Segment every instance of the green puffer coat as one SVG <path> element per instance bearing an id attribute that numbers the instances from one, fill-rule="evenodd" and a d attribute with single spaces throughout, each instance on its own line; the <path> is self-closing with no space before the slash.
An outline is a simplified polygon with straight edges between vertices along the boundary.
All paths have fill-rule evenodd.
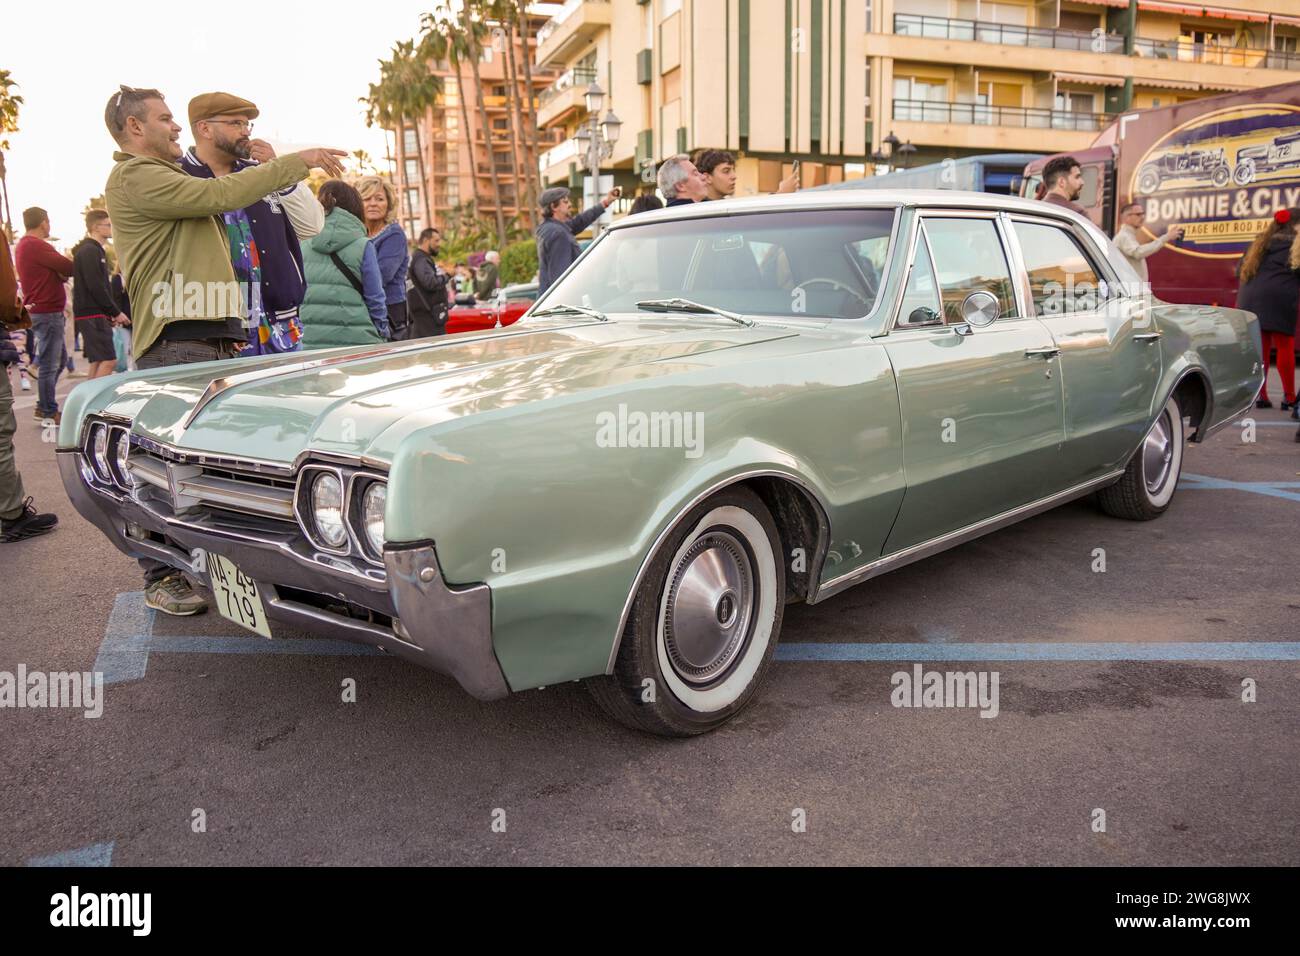
<path id="1" fill-rule="evenodd" d="M 303 246 L 304 270 L 307 284 L 300 315 L 303 328 L 303 349 L 310 350 L 342 346 L 375 344 L 384 341 L 371 319 L 365 300 L 338 268 L 329 254 L 336 252 L 355 277 L 363 282 L 363 259 L 369 244 L 365 228 L 361 221 L 343 209 L 336 207 L 327 214 L 322 231 Z"/>

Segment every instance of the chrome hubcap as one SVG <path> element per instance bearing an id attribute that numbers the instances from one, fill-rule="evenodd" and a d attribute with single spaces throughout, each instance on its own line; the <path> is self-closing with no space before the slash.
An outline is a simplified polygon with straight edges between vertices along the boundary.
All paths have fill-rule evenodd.
<path id="1" fill-rule="evenodd" d="M 664 625 L 665 648 L 672 667 L 683 680 L 692 685 L 707 684 L 725 672 L 740 654 L 747 638 L 755 604 L 754 579 L 752 561 L 747 551 L 733 534 L 714 529 L 702 536 L 686 552 L 671 579 Z"/>
<path id="2" fill-rule="evenodd" d="M 1158 418 L 1145 440 L 1143 450 L 1143 472 L 1147 490 L 1152 495 L 1158 494 L 1168 479 L 1172 463 L 1173 453 L 1172 423 L 1166 410 Z"/>

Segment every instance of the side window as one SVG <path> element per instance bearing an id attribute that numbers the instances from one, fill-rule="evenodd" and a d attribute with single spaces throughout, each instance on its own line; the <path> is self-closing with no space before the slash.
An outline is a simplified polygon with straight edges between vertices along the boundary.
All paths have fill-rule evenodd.
<path id="1" fill-rule="evenodd" d="M 898 319 L 901 326 L 913 326 L 942 322 L 942 307 L 924 229 L 918 230 L 913 260 Z"/>
<path id="2" fill-rule="evenodd" d="M 986 291 L 998 298 L 1000 318 L 1015 317 L 1017 313 L 1012 279 L 1000 238 L 993 220 L 977 218 L 926 218 L 925 225 L 937 271 L 945 321 L 951 325 L 964 322 L 960 308 L 967 296 L 976 291 Z"/>
<path id="3" fill-rule="evenodd" d="M 1060 227 L 1016 221 L 1014 227 L 1028 276 L 1033 303 L 1037 315 L 1046 317 L 1075 312 L 1092 311 L 1100 307 L 1103 286 L 1095 267 L 1073 236 Z"/>

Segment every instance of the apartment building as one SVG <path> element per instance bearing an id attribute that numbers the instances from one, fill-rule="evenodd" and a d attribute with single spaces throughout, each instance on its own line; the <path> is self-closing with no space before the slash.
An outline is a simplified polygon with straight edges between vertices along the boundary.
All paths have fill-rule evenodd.
<path id="1" fill-rule="evenodd" d="M 417 123 L 409 123 L 397 137 L 395 182 L 398 187 L 403 226 L 412 239 L 425 225 L 425 198 L 435 226 L 445 226 L 454 207 L 474 199 L 476 181 L 480 217 L 490 221 L 495 218 L 496 200 L 492 186 L 492 171 L 497 171 L 502 209 L 507 221 L 517 215 L 525 226 L 532 226 L 536 214 L 520 192 L 531 160 L 521 141 L 517 166 L 510 133 L 514 118 L 512 102 L 520 99 L 527 125 L 526 95 L 527 82 L 522 70 L 522 41 L 516 37 L 516 62 L 520 74 L 511 82 L 502 34 L 498 31 L 484 51 L 478 67 L 488 125 L 485 132 L 474 93 L 474 76 L 470 63 L 460 62 L 458 72 L 447 60 L 430 63 L 430 71 L 442 79 L 442 91 L 435 104 Z M 539 5 L 526 42 L 535 49 L 537 34 L 558 4 Z M 555 80 L 553 72 L 535 69 L 532 79 L 533 100 Z M 541 130 L 539 149 L 544 150 L 557 143 L 556 133 Z M 462 111 L 462 90 L 469 96 Z"/>
<path id="2" fill-rule="evenodd" d="M 622 122 L 622 131 L 602 169 L 628 191 L 652 180 L 655 165 L 669 155 L 702 147 L 726 148 L 740 154 L 738 194 L 772 191 L 798 158 L 805 186 L 861 175 L 866 150 L 864 49 L 865 19 L 861 0 L 569 0 L 538 35 L 537 62 L 561 73 L 541 96 L 538 123 L 562 136 L 559 144 L 541 157 L 543 177 L 548 184 L 580 184 L 587 151 L 575 135 L 589 116 L 585 95 L 594 81 L 604 93 L 602 115 L 612 110 Z"/>
<path id="3" fill-rule="evenodd" d="M 540 94 L 539 123 L 559 141 L 540 158 L 546 184 L 580 184 L 587 152 L 575 135 L 589 117 L 585 94 L 594 81 L 604 93 L 601 115 L 613 109 L 623 130 L 602 170 L 627 188 L 641 184 L 645 171 L 670 154 L 705 146 L 728 148 L 740 154 L 740 194 L 771 191 L 798 158 L 805 186 L 860 176 L 872 161 L 898 164 L 892 138 L 910 145 L 909 164 L 985 152 L 1051 152 L 1084 148 L 1115 112 L 1300 79 L 1300 0 L 1222 0 L 1214 5 L 1168 0 L 568 0 L 538 32 L 536 53 L 539 64 L 559 74 Z"/>
<path id="4" fill-rule="evenodd" d="M 980 152 L 1069 151 L 1086 147 L 1117 111 L 1174 104 L 1192 98 L 1300 80 L 1300 2 L 1289 0 L 1222 0 L 1214 5 L 1166 0 L 867 0 L 870 31 L 866 39 L 868 90 L 867 122 L 873 150 L 890 134 L 916 147 L 913 164 Z M 1289 7 L 1290 15 L 1274 12 Z"/>

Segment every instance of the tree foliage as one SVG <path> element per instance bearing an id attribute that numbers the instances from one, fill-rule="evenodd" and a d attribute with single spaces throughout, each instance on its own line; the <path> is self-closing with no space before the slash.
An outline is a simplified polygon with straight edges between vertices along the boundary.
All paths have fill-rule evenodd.
<path id="1" fill-rule="evenodd" d="M 15 133 L 19 130 L 18 120 L 20 109 L 24 102 L 23 97 L 12 92 L 18 85 L 12 78 L 11 71 L 0 69 L 0 150 L 7 150 L 11 148 L 8 134 Z"/>
<path id="2" fill-rule="evenodd" d="M 538 259 L 535 239 L 529 238 L 509 244 L 501 254 L 500 271 L 501 281 L 503 285 L 529 282 L 538 271 Z"/>

